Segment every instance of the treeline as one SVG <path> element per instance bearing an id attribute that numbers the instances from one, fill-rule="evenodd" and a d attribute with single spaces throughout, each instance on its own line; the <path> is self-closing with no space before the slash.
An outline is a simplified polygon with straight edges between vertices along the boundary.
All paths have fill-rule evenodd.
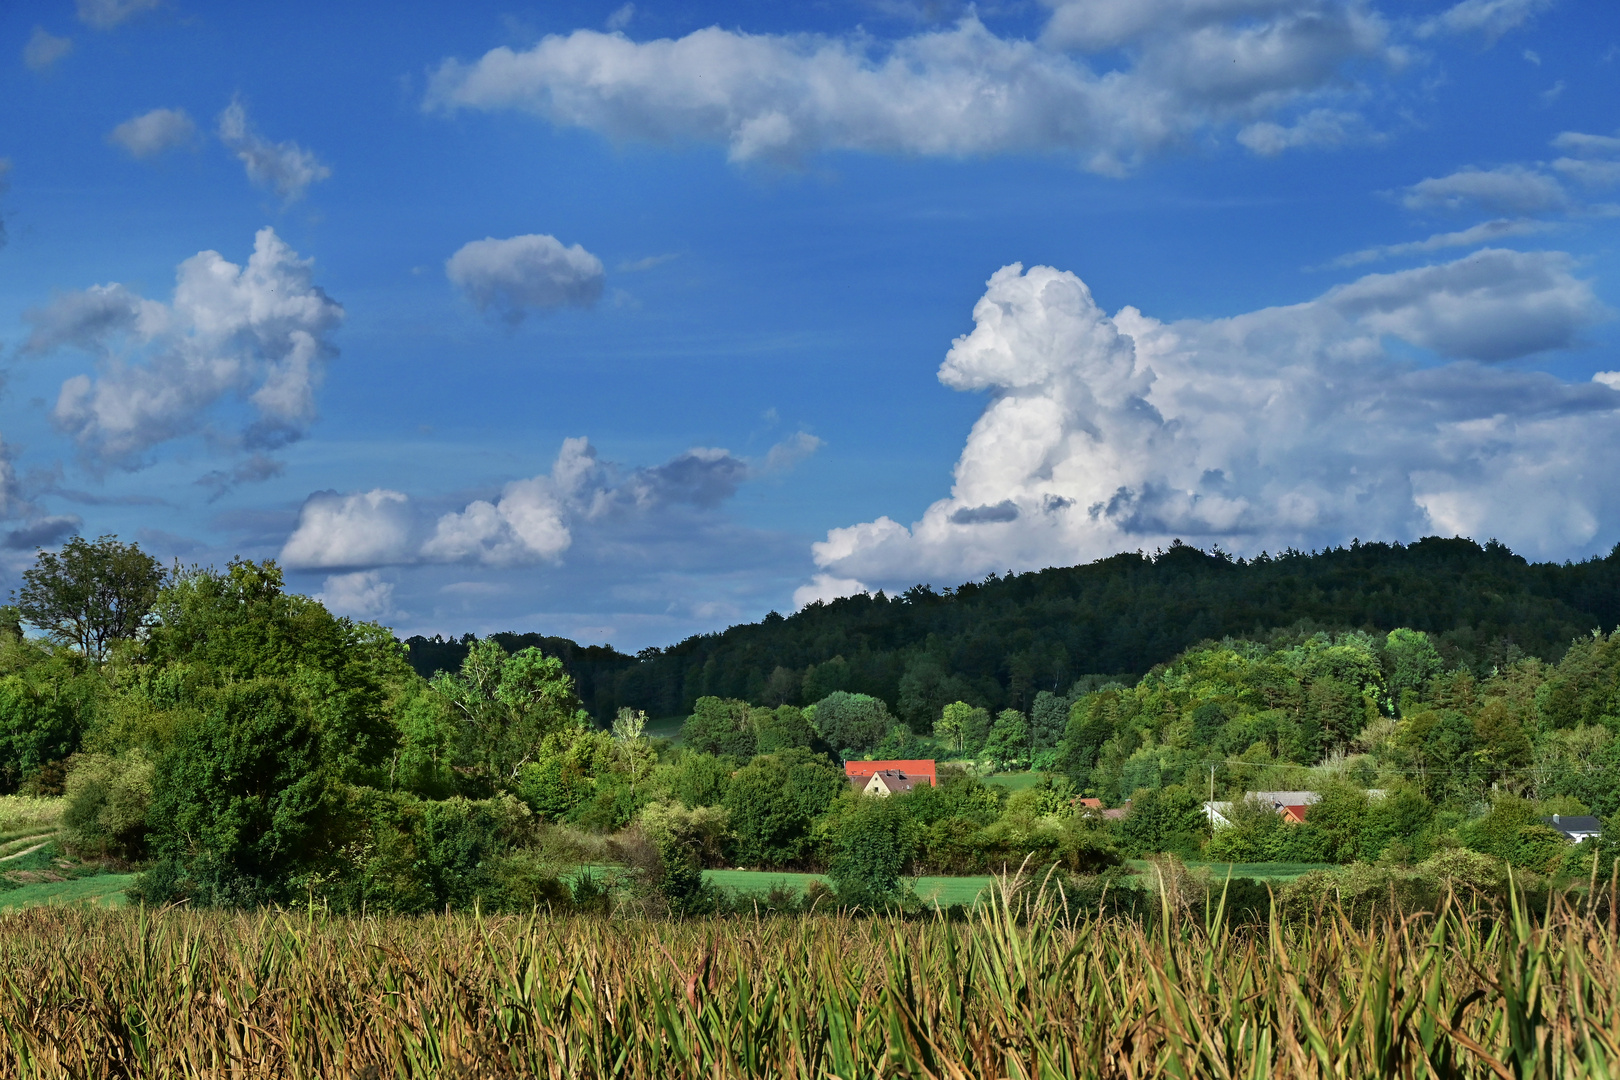
<path id="1" fill-rule="evenodd" d="M 1058 689 L 1034 688 L 1023 708 L 945 692 L 972 679 L 945 668 L 939 706 L 892 709 L 881 696 L 800 682 L 800 704 L 706 694 L 695 699 L 679 744 L 647 736 L 645 713 L 621 706 L 608 730 L 591 719 L 560 656 L 469 640 L 458 668 L 423 679 L 386 628 L 335 617 L 314 599 L 287 593 L 275 564 L 243 561 L 168 575 L 135 547 L 106 538 L 43 554 L 0 624 L 0 784 L 39 794 L 65 793 L 67 842 L 82 856 L 141 868 L 140 895 L 148 901 L 240 906 L 317 901 L 339 910 L 525 909 L 601 896 L 577 867 L 616 864 L 629 891 L 658 911 L 702 912 L 722 902 L 702 877 L 706 866 L 827 871 L 843 902 L 903 903 L 907 874 L 987 872 L 1024 863 L 1103 875 L 1128 855 L 1378 865 L 1433 885 L 1463 855 L 1557 879 L 1609 867 L 1620 835 L 1620 634 L 1579 631 L 1547 661 L 1506 646 L 1484 671 L 1447 636 L 1410 628 L 1329 633 L 1305 626 L 1203 641 L 1130 680 L 1083 676 Z M 940 759 L 940 783 L 883 799 L 863 796 L 845 780 L 840 759 L 864 756 Z M 1321 796 L 1300 825 L 1242 797 L 1253 790 L 1311 790 Z M 1543 819 L 1553 813 L 1607 818 L 1603 844 L 1569 845 Z M 1035 782 L 1013 793 L 990 774 L 1034 768 Z M 1214 829 L 1205 801 L 1226 801 L 1228 826 Z"/>
<path id="2" fill-rule="evenodd" d="M 603 721 L 625 705 L 659 716 L 685 715 L 701 696 L 736 698 L 768 705 L 807 705 L 838 689 L 875 696 L 919 733 L 926 732 L 944 704 L 958 699 L 994 711 L 1009 707 L 1028 712 L 1040 690 L 1063 692 L 1083 678 L 1130 680 L 1200 641 L 1234 637 L 1263 638 L 1276 627 L 1383 632 L 1402 626 L 1428 632 L 1448 668 L 1462 667 L 1480 677 L 1523 656 L 1556 663 L 1573 638 L 1620 625 L 1620 546 L 1606 557 L 1571 564 L 1531 564 L 1499 543 L 1429 537 L 1409 545 L 1375 543 L 1243 560 L 1178 544 L 1156 554 L 1123 554 L 1082 566 L 1000 576 L 939 591 L 922 584 L 896 596 L 864 595 L 815 604 L 793 616 L 768 615 L 764 620 L 631 656 L 554 639 L 540 646 L 565 657 L 590 713 Z M 466 643 L 410 639 L 411 663 L 423 674 L 458 664 Z M 529 638 L 497 634 L 514 645 Z"/>
<path id="3" fill-rule="evenodd" d="M 917 736 L 876 698 L 839 691 L 810 706 L 761 706 L 706 696 L 684 725 L 676 776 L 712 776 L 706 787 L 683 780 L 670 788 L 689 813 L 711 807 L 740 844 L 757 816 L 789 802 L 785 780 L 729 795 L 727 778 L 769 763 L 835 746 L 841 755 L 954 759 L 938 789 L 918 789 L 885 802 L 903 867 L 917 873 L 979 873 L 1028 856 L 1040 864 L 1105 867 L 1122 855 L 1174 854 L 1186 859 L 1382 866 L 1378 874 L 1355 878 L 1416 886 L 1467 867 L 1476 884 L 1501 879 L 1505 867 L 1552 877 L 1591 869 L 1596 846 L 1571 844 L 1547 823 L 1551 814 L 1603 818 L 1607 859 L 1620 847 L 1620 633 L 1575 639 L 1556 666 L 1523 656 L 1480 678 L 1463 666 L 1448 666 L 1429 634 L 1400 627 L 1388 634 L 1275 632 L 1264 641 L 1236 639 L 1204 643 L 1153 669 L 1134 684 L 1077 685 L 1064 695 L 1038 691 L 1030 714 L 951 703 L 942 709 L 930 736 Z M 829 797 L 823 810 L 799 817 L 800 848 L 777 865 L 814 864 L 832 857 L 826 838 L 840 836 L 840 804 Z M 1303 824 L 1280 815 L 1271 803 L 1245 798 L 1254 791 L 1307 791 L 1316 795 Z M 1010 796 L 978 776 L 1033 765 L 1043 770 L 1039 782 Z M 716 858 L 768 863 L 746 846 L 715 849 Z M 1087 797 L 1123 812 L 1109 819 L 1084 809 Z M 1219 803 L 1219 823 L 1205 808 Z"/>

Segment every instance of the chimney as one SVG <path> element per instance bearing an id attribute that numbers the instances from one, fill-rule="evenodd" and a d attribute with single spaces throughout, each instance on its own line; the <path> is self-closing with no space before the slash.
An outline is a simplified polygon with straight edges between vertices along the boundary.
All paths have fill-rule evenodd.
<path id="1" fill-rule="evenodd" d="M 1561 815 L 1555 813 L 1553 816 L 1553 821 L 1555 825 L 1561 824 Z"/>

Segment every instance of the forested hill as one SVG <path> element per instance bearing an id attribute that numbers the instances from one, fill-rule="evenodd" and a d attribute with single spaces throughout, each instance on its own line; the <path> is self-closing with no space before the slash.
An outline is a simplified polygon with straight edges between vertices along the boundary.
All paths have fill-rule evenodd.
<path id="1" fill-rule="evenodd" d="M 1153 555 L 1123 554 L 1082 566 L 999 576 L 941 591 L 919 585 L 898 596 L 864 595 L 815 604 L 789 618 L 773 613 L 763 620 L 628 657 L 613 650 L 533 635 L 496 635 L 508 649 L 534 643 L 564 659 L 592 713 L 600 718 L 627 704 L 659 716 L 685 713 L 702 694 L 738 698 L 761 704 L 807 704 L 839 688 L 878 696 L 921 730 L 951 701 L 1027 709 L 1038 690 L 1064 691 L 1087 676 L 1139 675 L 1201 640 L 1235 636 L 1263 638 L 1279 628 L 1384 631 L 1402 626 L 1431 632 L 1447 663 L 1486 674 L 1494 664 L 1526 654 L 1554 661 L 1579 634 L 1620 626 L 1620 545 L 1606 557 L 1572 564 L 1531 564 L 1500 544 L 1431 537 L 1409 545 L 1378 543 L 1241 560 L 1179 544 Z M 411 663 L 424 673 L 458 664 L 466 644 L 412 638 Z"/>

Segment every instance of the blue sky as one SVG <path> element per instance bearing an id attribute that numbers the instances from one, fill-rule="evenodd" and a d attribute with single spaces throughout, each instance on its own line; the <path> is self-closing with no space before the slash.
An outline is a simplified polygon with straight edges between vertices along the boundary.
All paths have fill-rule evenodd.
<path id="1" fill-rule="evenodd" d="M 181 0 L 62 0 L 0 8 L 0 223 L 1 576 L 13 585 L 39 544 L 113 532 L 183 563 L 278 557 L 294 587 L 406 633 L 531 629 L 637 649 L 837 594 L 1071 563 L 1182 539 L 1242 553 L 1435 533 L 1498 536 L 1533 558 L 1584 558 L 1620 542 L 1617 214 L 1620 206 L 1620 8 L 1570 0 L 1487 0 L 1399 5 L 1313 0 L 1064 0 L 973 6 L 888 0 L 787 4 L 198 5 Z"/>

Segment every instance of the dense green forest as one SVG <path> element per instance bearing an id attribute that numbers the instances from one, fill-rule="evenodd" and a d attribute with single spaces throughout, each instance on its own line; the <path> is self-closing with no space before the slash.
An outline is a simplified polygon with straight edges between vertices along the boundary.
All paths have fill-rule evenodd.
<path id="1" fill-rule="evenodd" d="M 1403 626 L 1428 632 L 1448 667 L 1462 666 L 1479 677 L 1523 655 L 1555 663 L 1573 639 L 1595 629 L 1620 627 L 1620 545 L 1605 558 L 1570 564 L 1531 564 L 1499 543 L 1429 537 L 1409 545 L 1375 543 L 1243 560 L 1178 544 L 1153 555 L 1123 554 L 1082 566 L 999 576 L 941 591 L 920 585 L 892 598 L 880 592 L 816 604 L 787 618 L 773 613 L 761 621 L 630 655 L 532 634 L 493 635 L 510 650 L 533 645 L 562 658 L 591 714 L 604 722 L 625 705 L 659 716 L 686 714 L 701 696 L 740 698 L 768 704 L 808 704 L 837 689 L 878 697 L 920 733 L 927 731 L 944 703 L 961 699 L 985 708 L 1029 710 L 1038 691 L 1064 691 L 1085 676 L 1134 678 L 1204 639 L 1264 636 L 1279 627 L 1380 632 Z M 424 676 L 459 666 L 471 636 L 456 640 L 409 638 L 410 662 Z"/>
<path id="2" fill-rule="evenodd" d="M 906 666 L 895 700 L 815 678 L 825 667 L 858 668 L 848 658 L 809 664 L 793 695 L 698 695 L 676 740 L 648 737 L 646 712 L 621 705 L 605 727 L 586 709 L 568 665 L 618 665 L 604 652 L 493 639 L 460 643 L 459 664 L 424 679 L 387 628 L 333 616 L 316 600 L 287 592 L 274 562 L 165 572 L 134 546 L 105 538 L 42 554 L 0 624 L 0 786 L 30 794 L 66 794 L 66 840 L 78 857 L 139 869 L 142 899 L 228 906 L 318 902 L 337 910 L 527 909 L 537 903 L 591 906 L 603 895 L 591 867 L 613 866 L 618 890 L 654 910 L 697 913 L 727 902 L 702 877 L 706 866 L 825 871 L 840 902 L 905 903 L 907 875 L 990 873 L 1032 861 L 1090 881 L 1107 880 L 1128 856 L 1340 864 L 1359 881 L 1499 880 L 1508 866 L 1548 882 L 1611 866 L 1620 816 L 1620 635 L 1581 625 L 1592 599 L 1552 595 L 1577 580 L 1602 597 L 1615 558 L 1567 567 L 1530 567 L 1502 550 L 1448 542 L 1372 553 L 1410 595 L 1344 586 L 1349 617 L 1330 619 L 1326 566 L 1367 549 L 1314 556 L 1319 589 L 1276 588 L 1296 600 L 1283 627 L 1203 637 L 1133 676 L 1044 677 L 1015 696 L 992 677 L 945 666 L 950 654 L 923 650 L 941 672 L 925 707 Z M 1171 627 L 1169 598 L 1182 580 L 1189 619 L 1255 566 L 1177 549 L 1138 567 L 1162 602 L 1128 627 Z M 951 597 L 857 598 L 741 630 L 773 634 L 866 617 L 905 626 L 962 601 Z M 883 799 L 863 795 L 844 778 L 843 759 L 936 758 L 941 782 Z M 1368 622 L 1378 596 L 1394 610 L 1425 603 L 1461 628 L 1320 629 Z M 1602 842 L 1572 845 L 1545 823 L 1549 814 L 1600 816 L 1611 823 Z M 1318 794 L 1301 825 L 1243 796 L 1276 789 Z M 1003 593 L 1008 613 L 1036 605 L 1039 574 L 966 589 Z M 1528 633 L 1505 621 L 1509 611 L 1527 612 Z M 1204 803 L 1227 803 L 1217 823 Z"/>

